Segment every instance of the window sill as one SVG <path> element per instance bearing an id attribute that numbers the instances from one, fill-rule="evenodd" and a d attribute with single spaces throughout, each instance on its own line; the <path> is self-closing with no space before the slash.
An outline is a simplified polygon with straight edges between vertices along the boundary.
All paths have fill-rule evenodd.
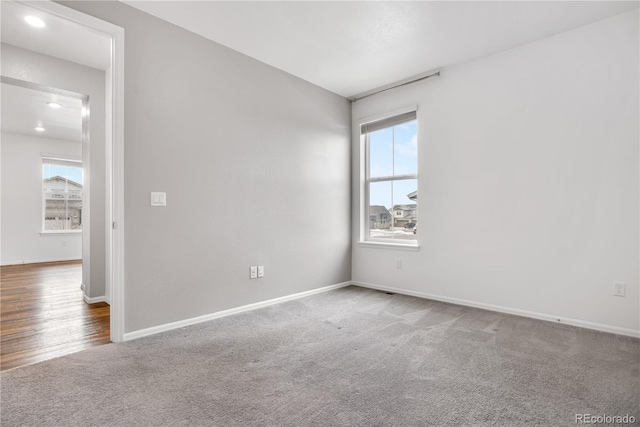
<path id="1" fill-rule="evenodd" d="M 51 230 L 49 231 L 42 231 L 41 230 L 40 235 L 80 235 L 82 234 L 82 230 L 61 230 L 59 231 L 55 230 Z"/>
<path id="2" fill-rule="evenodd" d="M 420 247 L 417 242 L 410 244 L 401 244 L 384 242 L 366 241 L 361 241 L 357 243 L 359 247 L 369 248 L 384 249 L 390 249 L 408 251 L 419 251 Z"/>

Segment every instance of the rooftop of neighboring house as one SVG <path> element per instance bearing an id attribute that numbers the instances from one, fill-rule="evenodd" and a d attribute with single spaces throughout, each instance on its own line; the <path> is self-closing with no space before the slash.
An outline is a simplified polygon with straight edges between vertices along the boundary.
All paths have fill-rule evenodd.
<path id="1" fill-rule="evenodd" d="M 404 211 L 409 210 L 413 210 L 417 208 L 417 204 L 399 204 L 393 206 L 392 210 L 402 210 Z"/>
<path id="2" fill-rule="evenodd" d="M 82 189 L 83 185 L 71 180 L 69 180 L 61 176 L 57 175 L 43 180 L 45 183 L 52 182 L 68 182 L 69 185 L 72 185 Z"/>
<path id="3" fill-rule="evenodd" d="M 389 214 L 389 212 L 387 208 L 383 206 L 379 205 L 374 205 L 369 207 L 369 214 L 372 215 L 376 215 L 380 213 L 385 213 Z"/>

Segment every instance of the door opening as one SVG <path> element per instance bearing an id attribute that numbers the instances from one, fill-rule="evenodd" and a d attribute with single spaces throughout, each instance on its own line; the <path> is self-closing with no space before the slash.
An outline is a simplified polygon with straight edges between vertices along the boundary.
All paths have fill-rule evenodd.
<path id="1" fill-rule="evenodd" d="M 102 155 L 104 160 L 102 169 L 93 167 L 87 182 L 95 188 L 100 179 L 103 183 L 103 193 L 89 202 L 95 208 L 88 219 L 85 207 L 82 211 L 83 226 L 92 220 L 94 226 L 100 225 L 100 231 L 92 226 L 89 256 L 87 260 L 89 275 L 85 292 L 87 302 L 107 301 L 111 304 L 110 329 L 111 342 L 123 341 L 124 335 L 124 263 L 123 170 L 124 46 L 124 30 L 120 27 L 53 2 L 27 1 L 23 2 L 2 2 L 3 40 L 2 81 L 7 78 L 28 81 L 50 87 L 59 87 L 82 93 L 88 92 L 74 88 L 80 81 L 74 81 L 67 84 L 56 84 L 56 80 L 64 80 L 64 73 L 55 74 L 44 68 L 38 69 L 37 60 L 32 67 L 11 67 L 11 61 L 5 61 L 5 55 L 14 54 L 21 60 L 29 57 L 31 51 L 72 62 L 95 61 L 90 67 L 104 72 L 104 86 L 100 93 L 88 93 L 90 102 L 85 111 L 90 112 L 92 124 L 100 117 L 104 123 L 102 131 L 104 142 L 102 148 L 97 150 L 95 144 L 91 147 L 93 160 Z M 37 33 L 31 28 L 23 28 L 25 14 L 36 17 L 45 23 L 46 32 Z M 86 48 L 83 55 L 78 56 L 86 43 L 64 43 L 58 37 L 68 37 L 88 43 L 93 42 L 107 49 Z M 5 25 L 5 20 L 17 17 L 20 25 Z M 95 102 L 101 96 L 104 103 L 100 113 Z M 106 56 L 94 56 L 95 51 L 107 51 Z M 32 31 L 27 38 L 23 32 Z M 73 49 L 64 49 L 69 45 L 73 45 Z M 91 135 L 90 139 L 94 142 L 97 138 Z"/>

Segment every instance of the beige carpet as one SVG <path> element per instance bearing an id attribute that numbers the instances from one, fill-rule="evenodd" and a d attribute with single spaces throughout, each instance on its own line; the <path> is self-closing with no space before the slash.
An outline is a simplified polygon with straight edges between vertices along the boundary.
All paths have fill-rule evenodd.
<path id="1" fill-rule="evenodd" d="M 1 426 L 454 426 L 575 426 L 575 414 L 640 416 L 640 340 L 551 323 L 354 287 L 349 287 L 122 344 L 111 344 L 1 374 Z"/>

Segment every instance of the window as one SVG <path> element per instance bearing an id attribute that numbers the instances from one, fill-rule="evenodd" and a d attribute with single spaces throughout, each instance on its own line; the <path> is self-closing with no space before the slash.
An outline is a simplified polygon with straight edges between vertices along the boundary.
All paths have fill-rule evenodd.
<path id="1" fill-rule="evenodd" d="M 415 110 L 410 112 L 363 124 L 361 130 L 365 151 L 365 182 L 366 212 L 363 218 L 369 219 L 366 223 L 365 240 L 415 245 L 417 237 L 417 204 L 417 181 L 418 177 L 417 156 L 417 115 Z"/>
<path id="2" fill-rule="evenodd" d="M 83 178 L 82 163 L 77 161 L 43 158 L 43 183 L 42 187 L 43 205 L 42 215 L 43 221 L 42 230 L 45 232 L 82 231 L 83 193 Z"/>

